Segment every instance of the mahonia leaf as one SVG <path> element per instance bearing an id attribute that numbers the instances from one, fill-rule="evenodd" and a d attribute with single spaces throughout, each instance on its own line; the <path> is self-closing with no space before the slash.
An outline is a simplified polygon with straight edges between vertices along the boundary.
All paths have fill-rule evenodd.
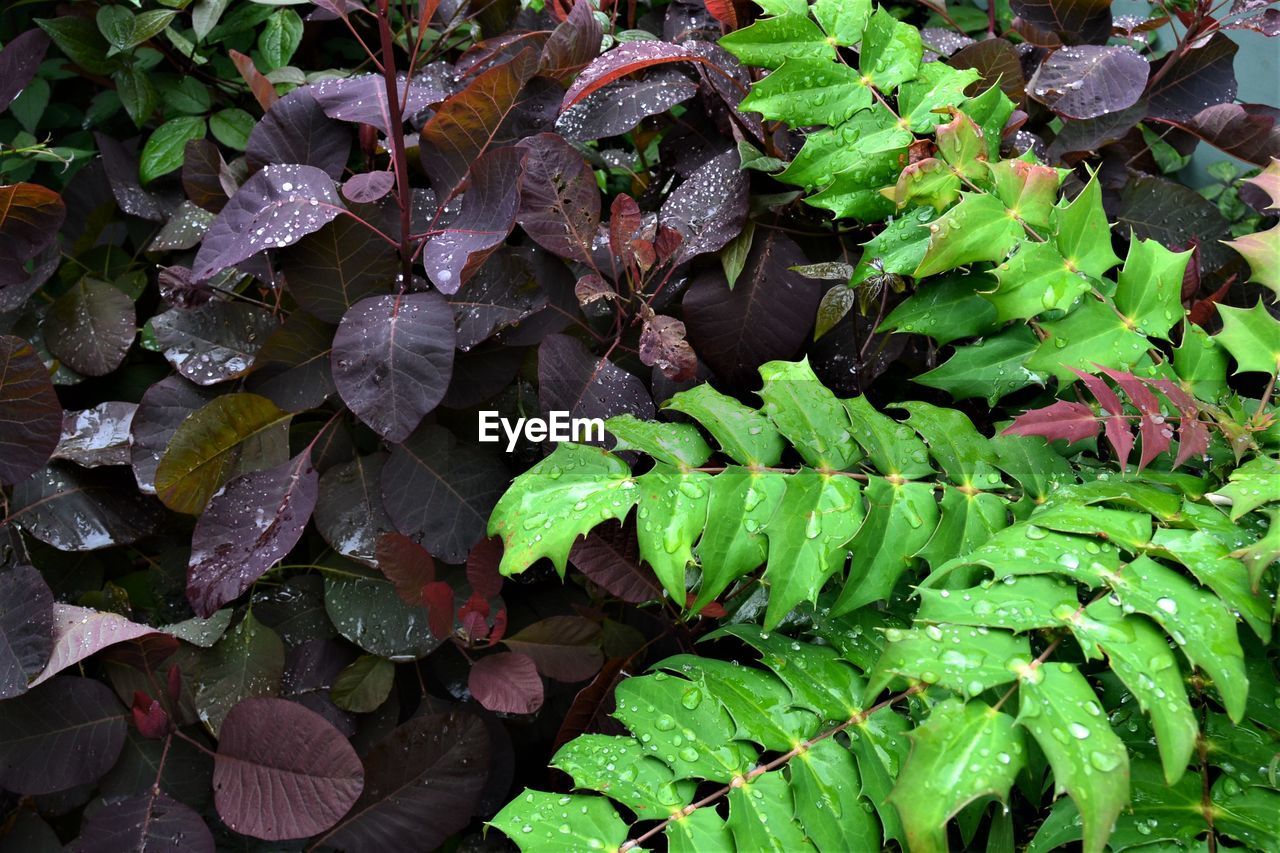
<path id="1" fill-rule="evenodd" d="M 1232 241 L 1223 241 L 1244 257 L 1249 264 L 1252 274 L 1250 281 L 1271 288 L 1280 300 L 1280 225 L 1276 225 L 1267 230 L 1238 237 Z"/>
<path id="2" fill-rule="evenodd" d="M 907 402 L 898 406 L 909 413 L 907 424 L 921 435 L 928 446 L 930 455 L 937 461 L 951 482 L 960 486 L 987 490 L 1004 487 L 994 466 L 996 455 L 985 437 L 979 434 L 968 417 L 956 410 L 942 408 L 921 402 Z"/>
<path id="3" fill-rule="evenodd" d="M 1027 435 L 1010 436 L 1007 431 L 993 437 L 990 442 L 997 455 L 996 466 L 1020 484 L 1024 491 L 1024 497 L 1037 502 L 1045 501 L 1048 495 L 1063 484 L 1072 482 L 1074 478 L 1071 467 L 1045 440 Z"/>
<path id="4" fill-rule="evenodd" d="M 614 451 L 637 450 L 643 452 L 657 460 L 676 466 L 697 467 L 703 465 L 710 457 L 712 452 L 696 428 L 690 424 L 657 422 L 641 420 L 630 414 L 622 414 L 608 419 L 605 424 L 607 432 L 617 439 Z"/>
<path id="5" fill-rule="evenodd" d="M 707 853 L 707 851 L 734 851 L 733 840 L 725 821 L 714 809 L 701 808 L 689 814 L 682 814 L 670 823 L 665 831 L 670 853 Z"/>
<path id="6" fill-rule="evenodd" d="M 764 402 L 763 411 L 800 453 L 807 463 L 819 469 L 844 470 L 861 456 L 850 435 L 847 415 L 836 396 L 815 376 L 806 358 L 798 362 L 773 361 L 762 365 L 759 370 L 764 382 L 759 394 Z"/>
<path id="7" fill-rule="evenodd" d="M 940 502 L 940 521 L 924 548 L 919 550 L 916 555 L 925 560 L 935 572 L 942 563 L 958 553 L 966 553 L 989 539 L 991 535 L 1007 525 L 1008 506 L 1005 500 L 999 496 L 969 488 L 963 489 L 947 486 Z"/>
<path id="8" fill-rule="evenodd" d="M 928 248 L 922 261 L 913 273 L 915 278 L 922 278 L 979 261 L 1001 261 L 1007 256 L 1023 234 L 1022 226 L 1011 216 L 1003 204 L 993 196 L 976 193 L 962 193 L 960 202 L 937 221 L 928 226 L 931 235 Z"/>
<path id="9" fill-rule="evenodd" d="M 1090 289 L 1090 281 L 1075 271 L 1051 243 L 1022 240 L 1013 256 L 995 268 L 993 274 L 999 282 L 998 290 L 982 294 L 996 309 L 999 322 L 1030 319 L 1050 309 L 1069 310 L 1076 298 Z"/>
<path id="10" fill-rule="evenodd" d="M 663 404 L 664 408 L 683 413 L 697 420 L 718 443 L 722 451 L 736 461 L 745 465 L 774 466 L 780 460 L 784 445 L 781 434 L 765 415 L 716 390 L 709 385 L 703 384 L 674 395 Z"/>
<path id="11" fill-rule="evenodd" d="M 1023 736 L 1013 718 L 979 701 L 964 702 L 950 698 L 933 707 L 926 722 L 911 732 L 912 749 L 890 797 L 902 817 L 911 851 L 947 851 L 946 823 L 967 804 L 984 795 L 993 795 L 1006 802 L 1010 789 L 1025 762 Z"/>
<path id="12" fill-rule="evenodd" d="M 1181 317 L 1181 292 L 1185 270 L 1192 251 L 1172 252 L 1155 240 L 1134 239 L 1131 243 L 1124 265 L 1118 276 L 1115 297 L 1116 307 L 1135 328 L 1147 336 L 1167 339 L 1169 331 Z"/>
<path id="13" fill-rule="evenodd" d="M 915 77 L 900 86 L 898 94 L 899 111 L 905 123 L 916 133 L 925 133 L 944 122 L 946 114 L 965 101 L 964 91 L 979 79 L 978 71 L 971 69 L 958 69 L 941 62 L 929 62 L 923 64 Z"/>
<path id="14" fill-rule="evenodd" d="M 1237 363 L 1236 373 L 1253 371 L 1274 374 L 1280 369 L 1280 322 L 1268 312 L 1260 297 L 1254 308 L 1244 309 L 1218 305 L 1218 312 L 1224 327 L 1213 339 L 1230 353 Z"/>
<path id="15" fill-rule="evenodd" d="M 1156 457 L 1170 448 L 1173 435 L 1172 427 L 1166 423 L 1166 417 L 1161 409 L 1159 401 L 1142 380 L 1128 372 L 1111 370 L 1100 366 L 1101 371 L 1119 385 L 1139 412 L 1139 434 L 1142 440 L 1142 448 L 1138 468 L 1139 472 Z"/>
<path id="16" fill-rule="evenodd" d="M 942 624 L 931 624 L 922 628 L 886 630 L 885 635 L 889 642 L 870 676 L 865 698 L 872 699 L 891 683 L 896 676 L 954 691 L 966 697 L 974 696 L 987 689 L 1012 682 L 1017 678 L 1013 664 L 1029 664 L 1032 658 L 1028 639 L 1001 630 Z"/>
<path id="17" fill-rule="evenodd" d="M 825 720 L 846 720 L 859 712 L 863 681 L 833 648 L 827 646 L 796 642 L 774 632 L 768 632 L 756 625 L 738 624 L 723 627 L 703 638 L 709 640 L 725 636 L 736 637 L 761 652 L 761 663 L 770 668 L 791 691 L 793 704 L 813 711 Z"/>
<path id="18" fill-rule="evenodd" d="M 954 202 L 960 193 L 961 181 L 951 166 L 939 159 L 930 157 L 908 165 L 899 175 L 896 185 L 880 190 L 882 195 L 892 201 L 899 210 L 907 205 L 918 206 L 928 205 L 939 211 L 944 210 Z"/>
<path id="19" fill-rule="evenodd" d="M 938 506 L 934 497 L 932 484 L 904 482 L 871 476 L 865 490 L 868 507 L 867 518 L 848 545 L 852 558 L 847 581 L 831 612 L 836 615 L 852 611 L 873 601 L 888 600 L 901 577 L 914 562 L 914 556 L 928 541 L 938 523 Z"/>
<path id="20" fill-rule="evenodd" d="M 993 405 L 1004 396 L 1031 385 L 1043 385 L 1043 380 L 1039 375 L 1025 367 L 1026 361 L 1035 350 L 1038 342 L 1031 330 L 1024 326 L 1011 326 L 1004 331 L 971 344 L 956 347 L 955 352 L 944 364 L 914 378 L 920 384 L 946 391 L 956 400 L 978 397 L 986 399 L 989 405 Z"/>
<path id="21" fill-rule="evenodd" d="M 955 109 L 951 121 L 937 126 L 935 132 L 938 149 L 944 160 L 961 175 L 970 180 L 981 179 L 987 175 L 987 146 L 984 140 L 982 131 L 970 117 Z"/>
<path id="22" fill-rule="evenodd" d="M 505 833 L 525 853 L 561 851 L 567 848 L 615 850 L 627 839 L 627 826 L 606 798 L 596 796 L 551 794 L 527 789 L 524 793 L 510 802 L 489 823 Z"/>
<path id="23" fill-rule="evenodd" d="M 1280 502 L 1280 460 L 1266 456 L 1257 456 L 1230 472 L 1228 483 L 1213 493 L 1231 501 L 1231 520 L 1235 521 L 1254 509 L 1269 503 Z"/>
<path id="24" fill-rule="evenodd" d="M 832 62 L 828 59 L 789 58 L 779 68 L 752 86 L 751 92 L 738 105 L 738 110 L 758 113 L 768 120 L 783 120 L 794 126 L 821 125 L 838 125 L 872 104 L 872 94 L 858 72 L 848 66 Z"/>
<path id="25" fill-rule="evenodd" d="M 692 546 L 706 525 L 709 485 L 712 479 L 708 473 L 682 470 L 662 462 L 656 462 L 651 470 L 636 478 L 633 501 L 637 504 L 637 536 L 641 557 L 647 562 L 674 600 L 681 601 L 685 596 L 685 568 L 693 559 Z"/>
<path id="26" fill-rule="evenodd" d="M 924 443 L 910 427 L 874 409 L 863 395 L 841 401 L 853 427 L 853 438 L 865 451 L 878 471 L 887 476 L 914 479 L 926 477 L 935 473 L 929 462 L 928 451 Z"/>
<path id="27" fill-rule="evenodd" d="M 1072 367 L 1072 372 L 1078 376 L 1098 402 L 1106 416 L 1104 432 L 1116 455 L 1116 459 L 1123 472 L 1132 450 L 1134 440 L 1119 397 L 1101 378 Z"/>
<path id="28" fill-rule="evenodd" d="M 736 849 L 785 853 L 815 849 L 795 819 L 795 796 L 780 771 L 770 771 L 744 784 L 731 789 L 728 796 L 729 815 L 726 823 L 733 834 Z"/>
<path id="29" fill-rule="evenodd" d="M 1053 576 L 1033 576 L 986 582 L 977 588 L 936 590 L 927 587 L 916 591 L 922 601 L 915 620 L 936 623 L 950 623 L 1003 629 L 1019 633 L 1060 624 L 1062 611 L 1073 612 L 1078 603 L 1074 586 Z"/>
<path id="30" fill-rule="evenodd" d="M 694 781 L 676 778 L 671 768 L 658 759 L 644 754 L 640 743 L 630 737 L 585 733 L 566 744 L 555 755 L 551 762 L 552 766 L 572 776 L 576 787 L 580 789 L 607 791 L 611 797 L 631 809 L 641 818 L 666 818 L 673 809 L 681 808 L 691 802 L 695 787 Z"/>
<path id="31" fill-rule="evenodd" d="M 1057 169 L 1019 159 L 1015 160 L 999 160 L 988 165 L 996 196 L 1024 222 L 1038 229 L 1047 229 L 1050 224 L 1061 176 Z"/>
<path id="32" fill-rule="evenodd" d="M 891 92 L 901 83 L 915 77 L 922 59 L 923 49 L 919 31 L 914 27 L 899 21 L 882 8 L 877 7 L 868 20 L 860 45 L 859 66 L 862 73 L 881 91 L 887 93 Z"/>
<path id="33" fill-rule="evenodd" d="M 850 752 L 829 738 L 815 744 L 803 752 L 787 766 L 795 796 L 796 814 L 806 835 L 818 850 L 860 849 L 870 850 L 880 846 L 881 833 L 879 824 L 866 807 L 866 800 L 859 797 L 861 786 L 856 764 Z"/>
<path id="34" fill-rule="evenodd" d="M 765 536 L 765 527 L 774 515 L 787 490 L 787 478 L 782 474 L 731 466 L 716 476 L 711 484 L 705 529 L 698 543 L 696 551 L 702 570 L 702 578 L 697 597 L 689 609 L 696 612 L 719 596 L 732 582 L 763 563 L 768 552 L 768 541 Z"/>
<path id="35" fill-rule="evenodd" d="M 1147 340 L 1135 331 L 1105 303 L 1087 299 L 1083 305 L 1060 320 L 1045 322 L 1041 326 L 1048 336 L 1026 362 L 1028 368 L 1039 373 L 1053 374 L 1062 385 L 1074 380 L 1073 368 L 1091 368 L 1095 365 L 1124 368 L 1134 366 L 1148 350 Z"/>
<path id="36" fill-rule="evenodd" d="M 826 34 L 842 46 L 851 47 L 857 44 L 862 38 L 873 7 L 870 0 L 816 0 L 812 7 L 813 14 Z"/>
<path id="37" fill-rule="evenodd" d="M 807 136 L 801 149 L 778 177 L 782 181 L 812 189 L 830 184 L 837 173 L 855 170 L 870 181 L 873 174 L 886 164 L 892 167 L 892 175 L 879 183 L 861 183 L 867 190 L 895 180 L 899 168 L 898 155 L 912 140 L 911 133 L 898 125 L 894 114 L 878 102 L 869 109 L 861 110 L 837 127 L 818 131 Z"/>
<path id="38" fill-rule="evenodd" d="M 996 310 L 980 292 L 995 288 L 995 280 L 984 274 L 951 274 L 936 280 L 931 280 L 892 310 L 877 331 L 897 331 L 928 335 L 940 344 L 946 344 L 959 338 L 980 336 L 997 328 Z M 929 233 L 926 228 L 916 228 L 925 235 L 913 245 L 919 246 L 919 252 L 902 259 L 907 265 L 894 271 L 910 274 L 921 261 Z M 865 278 L 880 274 L 870 267 L 865 272 L 861 263 L 854 276 Z M 883 268 L 888 271 L 890 260 L 884 259 Z M 873 251 L 870 243 L 865 245 L 867 253 Z M 902 218 L 893 223 L 906 222 L 910 218 Z M 879 236 L 888 235 L 893 225 Z M 924 209 L 926 213 L 933 214 L 932 209 Z"/>
<path id="39" fill-rule="evenodd" d="M 802 12 L 798 14 L 790 13 L 758 20 L 750 26 L 728 34 L 720 39 L 719 45 L 737 58 L 745 65 L 776 69 L 785 62 L 796 59 L 816 59 L 831 62 L 835 57 L 835 48 L 818 27 Z"/>
<path id="40" fill-rule="evenodd" d="M 1101 186 L 1095 173 L 1078 197 L 1068 203 L 1060 203 L 1055 209 L 1055 244 L 1072 268 L 1095 278 L 1099 277 L 1121 261 L 1111 248 L 1111 233 L 1102 204 Z"/>

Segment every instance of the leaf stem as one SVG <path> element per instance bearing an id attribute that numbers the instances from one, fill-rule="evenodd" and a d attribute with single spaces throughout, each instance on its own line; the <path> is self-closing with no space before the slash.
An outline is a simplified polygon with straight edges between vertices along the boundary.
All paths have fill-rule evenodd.
<path id="1" fill-rule="evenodd" d="M 381 64 L 388 104 L 388 118 L 387 137 L 393 153 L 393 168 L 395 172 L 401 231 L 399 245 L 402 267 L 399 289 L 403 293 L 412 282 L 412 267 L 414 254 L 411 250 L 411 189 L 409 183 L 408 164 L 404 140 L 403 117 L 395 70 L 394 38 L 390 26 L 389 0 L 377 0 L 379 38 L 382 56 Z"/>

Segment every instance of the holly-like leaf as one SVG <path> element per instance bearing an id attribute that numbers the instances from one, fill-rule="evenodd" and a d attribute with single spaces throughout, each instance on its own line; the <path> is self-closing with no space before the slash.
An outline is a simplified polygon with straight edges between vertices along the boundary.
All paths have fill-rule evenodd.
<path id="1" fill-rule="evenodd" d="M 837 44 L 847 47 L 855 46 L 861 39 L 872 11 L 872 3 L 868 0 L 818 0 L 813 5 L 813 14 L 826 34 L 836 40 Z"/>
<path id="2" fill-rule="evenodd" d="M 1231 472 L 1229 476 L 1230 482 L 1214 492 L 1232 501 L 1230 514 L 1233 521 L 1239 519 L 1247 513 L 1265 504 L 1280 501 L 1280 482 L 1276 479 L 1280 471 L 1280 461 L 1264 455 L 1260 455 L 1246 462 Z"/>
<path id="3" fill-rule="evenodd" d="M 1280 298 L 1280 225 L 1257 233 L 1244 235 L 1233 240 L 1225 242 L 1243 256 L 1249 264 L 1252 272 L 1250 281 L 1271 288 Z"/>
<path id="4" fill-rule="evenodd" d="M 750 26 L 731 33 L 720 39 L 720 46 L 735 56 L 745 65 L 775 69 L 791 59 L 817 59 L 831 61 L 834 57 L 834 46 L 817 26 L 801 10 L 801 14 L 786 14 L 758 20 Z"/>
<path id="5" fill-rule="evenodd" d="M 975 397 L 985 398 L 989 405 L 993 405 L 1004 396 L 1033 384 L 1042 384 L 1042 378 L 1025 366 L 1030 355 L 1035 351 L 1037 342 L 1032 332 L 1024 326 L 1013 326 L 998 334 L 969 345 L 957 347 L 955 353 L 946 363 L 914 378 L 917 383 L 947 391 L 957 400 Z"/>
<path id="6" fill-rule="evenodd" d="M 1048 334 L 1028 360 L 1025 366 L 1038 373 L 1051 374 L 1064 384 L 1076 378 L 1071 368 L 1088 370 L 1097 365 L 1123 369 L 1137 364 L 1149 348 L 1146 339 L 1131 329 L 1125 319 L 1120 317 L 1105 303 L 1087 299 L 1083 305 L 1062 319 L 1043 323 L 1042 327 Z"/>
<path id="7" fill-rule="evenodd" d="M 1151 337 L 1167 338 L 1168 332 L 1181 317 L 1181 288 L 1186 267 L 1191 255 L 1190 251 L 1173 253 L 1154 240 L 1137 239 L 1131 242 L 1128 255 L 1119 276 L 1115 297 L 1116 306 L 1138 330 Z"/>
<path id="8" fill-rule="evenodd" d="M 850 67 L 823 59 L 794 58 L 786 60 L 781 67 L 753 85 L 750 93 L 739 105 L 739 110 L 759 113 L 766 120 L 784 120 L 794 126 L 819 125 L 839 125 L 860 110 L 871 106 L 872 95 L 858 72 Z"/>
<path id="9" fill-rule="evenodd" d="M 563 796 L 526 789 L 524 793 L 512 800 L 489 823 L 502 831 L 527 853 L 552 850 L 566 844 L 584 849 L 616 849 L 626 840 L 628 829 L 607 798 L 597 796 L 571 795 Z M 570 826 L 569 834 L 559 832 L 562 825 Z M 527 833 L 523 826 L 531 827 Z"/>
<path id="10" fill-rule="evenodd" d="M 1109 228 L 1102 204 L 1101 186 L 1095 174 L 1080 194 L 1069 203 L 1060 203 L 1056 210 L 1054 243 L 1073 269 L 1098 278 L 1121 261 L 1112 249 Z"/>
<path id="11" fill-rule="evenodd" d="M 937 221 L 929 226 L 930 236 L 927 251 L 913 274 L 918 279 L 979 261 L 1002 261 L 1023 235 L 1022 226 L 1012 217 L 1001 202 L 991 195 L 975 193 L 962 193 L 960 202 Z"/>
<path id="12" fill-rule="evenodd" d="M 62 410 L 47 369 L 33 347 L 21 338 L 5 335 L 0 337 L 0 483 L 19 483 L 44 465 L 58 444 L 62 423 Z"/>
<path id="13" fill-rule="evenodd" d="M 998 265 L 993 272 L 999 284 L 995 292 L 982 294 L 996 309 L 998 321 L 1005 322 L 1015 319 L 1030 319 L 1049 310 L 1069 310 L 1076 298 L 1091 288 L 1089 280 L 1075 270 L 1051 243 L 1023 240 L 1014 255 L 1008 260 Z"/>
<path id="14" fill-rule="evenodd" d="M 806 358 L 796 362 L 772 361 L 758 368 L 764 383 L 759 394 L 763 402 L 762 410 L 809 464 L 815 468 L 841 471 L 846 469 L 861 455 L 849 432 L 849 419 L 840 401 L 816 376 Z"/>
<path id="15" fill-rule="evenodd" d="M 867 23 L 862 39 L 859 56 L 859 69 L 882 92 L 891 92 L 901 83 L 913 78 L 920 67 L 923 50 L 919 32 L 915 27 L 899 21 L 882 8 L 876 8 Z"/>
<path id="16" fill-rule="evenodd" d="M 1280 367 L 1280 322 L 1268 312 L 1260 298 L 1254 307 L 1247 309 L 1219 305 L 1218 310 L 1224 328 L 1212 339 L 1230 353 L 1237 363 L 1236 373 L 1254 371 L 1274 375 Z"/>
<path id="17" fill-rule="evenodd" d="M 831 609 L 834 614 L 850 612 L 873 601 L 889 598 L 903 575 L 914 562 L 916 553 L 927 544 L 936 529 L 939 515 L 931 484 L 902 482 L 872 476 L 866 484 L 867 517 L 847 546 L 852 555 L 848 578 L 840 595 Z"/>
<path id="18" fill-rule="evenodd" d="M 1051 441 L 1062 440 L 1071 443 L 1095 437 L 1101 428 L 1101 421 L 1089 405 L 1073 401 L 1060 400 L 1046 407 L 1028 411 L 1016 417 L 1013 423 L 1003 431 L 1002 435 L 1042 436 Z"/>

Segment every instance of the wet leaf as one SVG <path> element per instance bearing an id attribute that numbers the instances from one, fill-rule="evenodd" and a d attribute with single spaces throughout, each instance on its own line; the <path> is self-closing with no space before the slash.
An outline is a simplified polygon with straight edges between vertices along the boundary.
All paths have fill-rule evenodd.
<path id="1" fill-rule="evenodd" d="M 245 153 L 252 166 L 295 164 L 316 167 L 334 179 L 340 178 L 347 163 L 351 145 L 351 135 L 348 129 L 329 119 L 314 95 L 318 85 L 296 89 L 274 103 L 249 134 Z"/>
<path id="2" fill-rule="evenodd" d="M 488 152 L 472 163 L 470 177 L 458 217 L 429 239 L 422 253 L 422 261 L 428 276 L 442 293 L 451 294 L 456 292 L 506 239 L 514 225 L 522 203 L 521 186 L 523 150 L 505 148 Z"/>
<path id="3" fill-rule="evenodd" d="M 557 134 L 543 133 L 524 140 L 517 147 L 525 151 L 519 209 L 515 219 L 529 236 L 546 249 L 564 258 L 585 263 L 591 260 L 593 244 L 600 221 L 600 194 L 594 174 L 583 157 Z"/>
<path id="4" fill-rule="evenodd" d="M 0 482 L 12 484 L 22 481 L 43 466 L 56 448 L 63 418 L 62 410 L 47 369 L 33 347 L 21 338 L 5 335 L 0 337 L 0 452 Z"/>
<path id="5" fill-rule="evenodd" d="M 363 577 L 353 572 L 340 577 L 328 576 L 325 582 L 325 609 L 340 634 L 366 652 L 398 662 L 415 660 L 424 657 L 437 648 L 447 638 L 434 636 L 431 632 L 426 607 L 406 605 L 398 595 L 393 584 L 374 575 Z"/>
<path id="6" fill-rule="evenodd" d="M 249 697 L 279 694 L 285 665 L 284 647 L 278 634 L 255 618 L 250 610 L 235 627 L 208 650 L 201 653 L 191 673 L 193 697 L 201 722 L 216 736 L 229 712 L 241 700 Z"/>
<path id="7" fill-rule="evenodd" d="M 75 372 L 90 376 L 104 376 L 120 366 L 132 343 L 136 332 L 134 303 L 128 296 L 115 286 L 85 276 L 54 303 L 42 325 L 43 336 L 51 353 Z"/>
<path id="8" fill-rule="evenodd" d="M 78 853 L 94 853 L 126 849 L 154 851 L 158 853 L 178 853 L 183 850 L 192 853 L 215 853 L 214 837 L 197 811 L 160 792 L 158 788 L 146 795 L 109 800 L 88 816 L 79 836 L 69 849 Z"/>
<path id="9" fill-rule="evenodd" d="M 114 644 L 157 634 L 157 630 L 149 626 L 133 622 L 119 614 L 59 603 L 52 606 L 53 628 L 53 646 L 43 670 L 31 683 L 32 687 L 47 681 L 62 671 Z"/>
<path id="10" fill-rule="evenodd" d="M 46 794 L 98 781 L 116 761 L 124 744 L 126 712 L 107 685 L 87 678 L 68 676 L 50 682 L 19 697 L 0 703 L 0 785 L 12 792 L 32 795 Z"/>
<path id="11" fill-rule="evenodd" d="M 56 461 L 13 487 L 8 519 L 41 541 L 64 551 L 88 551 L 134 542 L 154 532 L 161 518 L 159 507 L 152 499 L 136 494 L 130 484 L 128 475 L 115 470 L 84 470 Z"/>
<path id="12" fill-rule="evenodd" d="M 27 691 L 29 680 L 42 671 L 53 649 L 55 616 L 53 595 L 40 573 L 29 565 L 18 565 L 0 572 L 0 699 L 9 699 Z"/>
<path id="13" fill-rule="evenodd" d="M 319 493 L 314 512 L 316 528 L 333 549 L 344 556 L 369 564 L 376 564 L 375 551 L 380 537 L 393 529 L 393 524 L 384 507 L 381 482 L 388 455 L 379 451 L 330 468 L 319 479 Z"/>
<path id="14" fill-rule="evenodd" d="M 524 654 L 513 652 L 502 652 L 485 656 L 474 663 L 471 668 L 468 681 L 469 690 L 476 701 L 489 710 L 503 713 L 520 714 L 532 714 L 542 706 L 544 698 L 543 685 L 533 659 Z"/>

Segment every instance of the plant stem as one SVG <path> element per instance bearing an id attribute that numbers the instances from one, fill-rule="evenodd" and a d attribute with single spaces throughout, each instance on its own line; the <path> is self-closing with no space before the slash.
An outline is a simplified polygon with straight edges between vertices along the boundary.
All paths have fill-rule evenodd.
<path id="1" fill-rule="evenodd" d="M 402 267 L 399 290 L 402 294 L 411 283 L 413 256 L 410 245 L 412 204 L 407 161 L 403 130 L 403 117 L 395 70 L 394 39 L 390 24 L 389 0 L 377 0 L 377 13 L 380 45 L 382 57 L 381 62 L 389 113 L 388 118 L 387 137 L 393 153 L 393 168 L 395 174 L 400 215 L 401 232 L 399 245 Z"/>

